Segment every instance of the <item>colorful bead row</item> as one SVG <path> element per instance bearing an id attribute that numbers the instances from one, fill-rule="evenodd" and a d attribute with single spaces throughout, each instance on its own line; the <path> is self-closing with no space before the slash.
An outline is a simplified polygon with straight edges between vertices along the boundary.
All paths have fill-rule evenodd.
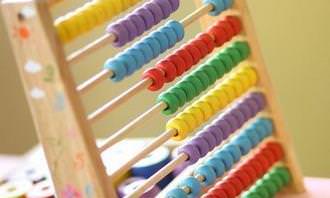
<path id="1" fill-rule="evenodd" d="M 240 68 L 238 71 L 236 71 L 232 74 L 223 82 L 222 82 L 212 89 L 209 92 L 189 106 L 175 117 L 169 120 L 166 125 L 167 130 L 175 129 L 177 131 L 177 135 L 172 138 L 174 140 L 182 140 L 186 138 L 189 133 L 206 121 L 217 112 L 225 108 L 229 103 L 233 101 L 244 93 L 250 88 L 254 86 L 257 82 L 257 74 L 254 68 L 250 66 Z"/>
<path id="2" fill-rule="evenodd" d="M 62 42 L 66 43 L 72 40 L 83 33 L 90 31 L 98 25 L 108 20 L 136 4 L 139 0 L 94 0 L 85 4 L 81 7 L 63 16 L 58 18 L 55 22 L 55 26 L 57 30 L 58 35 Z"/>
<path id="3" fill-rule="evenodd" d="M 137 37 L 141 35 L 148 30 L 159 23 L 162 19 L 163 20 L 167 18 L 174 12 L 179 8 L 180 2 L 179 0 L 153 0 L 146 3 L 142 6 L 135 10 L 124 18 L 113 24 L 110 24 L 107 28 L 107 32 L 116 36 L 116 39 L 114 43 L 113 42 L 114 46 L 119 47 L 123 46 Z"/>
<path id="4" fill-rule="evenodd" d="M 232 16 L 227 16 L 225 19 L 221 20 L 216 23 L 208 30 L 204 33 L 201 33 L 177 50 L 163 59 L 155 65 L 156 66 L 145 71 L 143 75 L 143 79 L 148 78 L 153 80 L 153 82 L 148 89 L 152 91 L 156 91 L 161 89 L 165 83 L 171 82 L 192 68 L 192 66 L 198 64 L 201 59 L 202 59 L 213 51 L 215 47 L 220 47 L 226 42 L 231 40 L 234 36 L 238 35 L 241 31 L 241 24 L 239 18 Z"/>
<path id="5" fill-rule="evenodd" d="M 259 118 L 251 124 L 221 149 L 217 150 L 210 156 L 201 163 L 198 167 L 193 170 L 193 175 L 180 181 L 175 189 L 172 190 L 167 193 L 167 197 L 178 198 L 189 198 L 198 197 L 201 193 L 202 187 L 206 187 L 211 185 L 215 183 L 216 179 L 223 176 L 225 172 L 230 170 L 233 166 L 236 163 L 245 155 L 247 154 L 261 142 L 273 132 L 273 128 L 272 121 L 268 119 L 264 118 Z M 188 194 L 183 191 L 184 187 L 189 188 L 190 193 Z M 201 176 L 204 180 L 198 180 Z M 184 153 L 188 153 L 186 149 Z M 188 154 L 189 158 L 192 156 Z M 183 192 L 185 196 L 182 196 Z"/>
<path id="6" fill-rule="evenodd" d="M 193 164 L 203 157 L 209 152 L 213 150 L 216 146 L 221 144 L 222 141 L 226 139 L 237 130 L 243 126 L 245 122 L 254 117 L 257 113 L 261 111 L 265 108 L 266 104 L 264 96 L 262 93 L 255 92 L 250 94 L 231 109 L 231 110 L 215 119 L 212 123 L 208 125 L 189 141 L 179 148 L 178 153 L 184 153 L 188 155 L 189 159 L 185 163 L 186 166 Z"/>
<path id="7" fill-rule="evenodd" d="M 205 63 L 201 65 L 191 73 L 183 78 L 180 82 L 177 83 L 168 90 L 159 95 L 158 100 L 167 104 L 167 108 L 162 113 L 166 115 L 170 115 L 174 113 L 181 107 L 186 103 L 190 101 L 204 91 L 210 86 L 214 84 L 217 80 L 221 78 L 227 73 L 228 73 L 241 62 L 247 58 L 250 52 L 250 49 L 247 42 L 236 41 L 238 42 L 235 42 L 225 49 L 216 54 Z"/>
<path id="8" fill-rule="evenodd" d="M 177 42 L 181 41 L 184 37 L 184 28 L 182 24 L 176 21 L 171 20 L 157 30 L 153 32 L 138 42 L 133 45 L 132 47 L 127 49 L 113 58 L 108 59 L 105 64 L 104 68 L 113 72 L 113 76 L 110 78 L 114 81 L 120 81 L 126 77 L 132 74 L 143 66 L 159 56 L 160 54 L 173 47 Z"/>
<path id="9" fill-rule="evenodd" d="M 227 176 L 221 181 L 216 184 L 213 188 L 209 189 L 207 193 L 206 193 L 201 197 L 205 198 L 214 198 L 219 197 L 234 198 L 240 195 L 244 190 L 248 188 L 256 182 L 258 178 L 261 178 L 276 162 L 280 161 L 283 157 L 283 150 L 280 144 L 276 142 L 269 142 L 262 146 L 259 151 L 250 158 L 239 165 L 239 167 L 229 172 Z"/>
<path id="10" fill-rule="evenodd" d="M 277 166 L 279 167 L 275 167 L 268 172 L 262 179 L 258 180 L 254 186 L 250 188 L 247 192 L 243 193 L 241 197 L 244 198 L 270 198 L 274 197 L 277 193 L 281 191 L 281 189 L 289 184 L 291 180 L 291 176 L 289 171 L 286 167 L 282 166 Z"/>

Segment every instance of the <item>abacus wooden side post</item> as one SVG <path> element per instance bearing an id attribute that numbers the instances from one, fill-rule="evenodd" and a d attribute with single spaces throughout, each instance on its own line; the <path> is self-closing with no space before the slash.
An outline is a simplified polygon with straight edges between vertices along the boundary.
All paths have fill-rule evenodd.
<path id="1" fill-rule="evenodd" d="M 25 91 L 39 137 L 44 149 L 58 197 L 65 197 L 72 196 L 77 197 L 100 198 L 116 197 L 115 191 L 112 184 L 108 179 L 98 151 L 96 145 L 92 132 L 88 123 L 72 77 L 68 68 L 63 49 L 54 31 L 53 22 L 49 13 L 47 1 L 35 0 L 29 0 L 11 1 L 7 0 L 2 2 L 2 9 L 6 26 Z"/>
<path id="2" fill-rule="evenodd" d="M 247 0 L 234 0 L 234 5 L 233 9 L 227 12 L 239 15 L 242 21 L 244 33 L 247 39 L 252 50 L 251 56 L 250 60 L 258 70 L 260 82 L 259 84 L 264 90 L 269 106 L 268 110 L 271 114 L 275 125 L 275 134 L 277 138 L 282 144 L 285 151 L 286 163 L 293 177 L 293 181 L 291 189 L 296 192 L 301 192 L 305 191 L 303 180 L 300 169 L 297 163 L 293 148 L 288 134 L 285 130 L 283 119 L 280 112 L 271 83 L 262 55 L 258 42 L 253 23 L 248 7 Z M 201 19 L 201 24 L 204 30 L 217 19 L 213 17 L 206 16 Z M 202 1 L 200 0 L 195 0 L 196 5 L 200 6 Z"/>

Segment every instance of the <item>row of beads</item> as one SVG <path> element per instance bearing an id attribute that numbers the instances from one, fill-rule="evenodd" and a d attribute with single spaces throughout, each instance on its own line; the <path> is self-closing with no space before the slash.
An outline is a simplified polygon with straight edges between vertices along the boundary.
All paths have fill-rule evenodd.
<path id="1" fill-rule="evenodd" d="M 241 31 L 241 24 L 239 18 L 232 16 L 227 16 L 225 19 L 221 20 L 216 23 L 208 30 L 204 33 L 201 33 L 177 50 L 163 59 L 155 65 L 155 67 L 149 69 L 144 72 L 143 78 L 148 78 L 153 80 L 153 82 L 148 89 L 152 91 L 156 91 L 161 89 L 165 83 L 171 82 L 181 75 L 189 70 L 194 65 L 198 64 L 201 59 L 202 59 L 213 51 L 215 47 L 220 47 L 226 42 L 231 40 L 234 36 L 238 35 Z M 218 42 L 219 38 L 224 42 Z M 220 34 L 217 32 L 224 32 L 224 34 Z M 215 29 L 219 31 L 210 31 Z"/>
<path id="2" fill-rule="evenodd" d="M 243 193 L 241 197 L 244 198 L 270 198 L 274 197 L 277 193 L 281 191 L 281 189 L 289 184 L 291 180 L 291 176 L 289 171 L 286 167 L 280 166 L 276 167 L 275 167 L 268 172 L 262 179 L 258 180 L 254 186 L 250 188 L 247 192 Z"/>
<path id="3" fill-rule="evenodd" d="M 58 34 L 61 41 L 65 43 L 70 41 L 75 38 L 81 34 L 91 30 L 98 25 L 108 20 L 122 12 L 135 4 L 141 0 L 94 0 L 85 4 L 81 7 L 55 20 L 55 25 Z"/>
<path id="4" fill-rule="evenodd" d="M 257 115 L 256 114 L 264 109 L 266 104 L 264 94 L 257 92 L 253 92 L 237 104 L 225 114 L 222 114 L 217 118 L 210 124 L 206 126 L 195 136 L 181 147 L 180 147 L 177 154 L 183 153 L 187 154 L 190 158 L 185 162 L 186 166 L 193 164 L 203 157 L 209 152 L 213 150 L 216 146 L 221 144 L 222 141 L 226 139 L 237 130 L 243 126 L 245 122 Z"/>
<path id="5" fill-rule="evenodd" d="M 223 82 L 222 82 L 212 89 L 209 92 L 189 106 L 175 117 L 169 120 L 166 125 L 167 130 L 175 129 L 178 134 L 171 139 L 178 140 L 182 140 L 186 138 L 189 133 L 206 121 L 217 112 L 223 109 L 230 103 L 240 96 L 257 83 L 257 74 L 254 68 L 250 66 L 245 66 L 236 71 L 232 74 Z"/>
<path id="6" fill-rule="evenodd" d="M 173 47 L 176 43 L 182 40 L 184 36 L 184 28 L 181 23 L 171 20 L 157 30 L 153 32 L 144 38 L 140 41 L 136 43 L 131 47 L 120 53 L 113 58 L 108 59 L 104 65 L 105 69 L 113 71 L 113 76 L 110 78 L 114 81 L 120 81 L 127 76 L 132 74 L 146 64 L 157 57 L 168 49 Z"/>
<path id="7" fill-rule="evenodd" d="M 108 26 L 107 28 L 107 32 L 116 36 L 116 39 L 114 43 L 113 42 L 114 46 L 119 47 L 123 46 L 127 43 L 133 40 L 157 24 L 162 20 L 167 18 L 174 12 L 179 8 L 180 2 L 179 0 L 153 0 L 146 3 L 142 6 L 135 10 L 124 18 L 121 19 L 117 22 Z"/>
<path id="8" fill-rule="evenodd" d="M 181 107 L 186 103 L 190 101 L 216 82 L 217 80 L 221 78 L 227 73 L 228 73 L 241 62 L 247 58 L 250 52 L 250 49 L 247 42 L 242 42 L 238 41 L 235 42 L 225 49 L 216 54 L 205 63 L 201 65 L 191 73 L 183 78 L 182 80 L 168 90 L 159 95 L 158 100 L 167 104 L 167 108 L 162 113 L 166 115 L 170 115 L 174 113 Z"/>
<path id="9" fill-rule="evenodd" d="M 240 195 L 244 190 L 248 188 L 256 182 L 258 178 L 263 177 L 274 164 L 279 161 L 283 158 L 283 152 L 282 148 L 280 144 L 276 142 L 269 142 L 261 147 L 259 151 L 250 158 L 239 165 L 239 167 L 229 172 L 227 176 L 223 180 L 219 182 L 212 188 L 206 193 L 201 197 L 206 198 L 215 198 L 219 197 L 234 198 Z"/>
<path id="10" fill-rule="evenodd" d="M 225 172 L 230 170 L 236 162 L 237 163 L 244 155 L 250 153 L 248 152 L 257 146 L 257 145 L 272 133 L 273 129 L 271 120 L 264 118 L 259 118 L 251 124 L 238 135 L 222 148 L 216 151 L 210 156 L 201 163 L 193 172 L 193 176 L 188 177 L 179 182 L 176 188 L 168 192 L 167 197 L 178 198 L 191 198 L 198 197 L 202 191 L 202 187 L 206 187 L 211 185 L 215 183 L 216 179 L 223 176 Z M 190 193 L 188 194 L 183 190 L 188 187 Z M 200 180 L 197 178 L 202 178 Z"/>

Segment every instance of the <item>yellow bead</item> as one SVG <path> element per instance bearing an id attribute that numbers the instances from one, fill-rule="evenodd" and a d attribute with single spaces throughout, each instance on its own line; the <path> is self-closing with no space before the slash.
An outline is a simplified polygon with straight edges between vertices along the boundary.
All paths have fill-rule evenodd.
<path id="1" fill-rule="evenodd" d="M 199 100 L 197 101 L 192 105 L 199 108 L 202 110 L 204 117 L 204 121 L 207 121 L 213 114 L 214 113 L 209 103 L 208 102 L 200 101 Z"/>
<path id="2" fill-rule="evenodd" d="M 212 108 L 213 112 L 217 112 L 221 107 L 221 102 L 216 96 L 212 94 L 212 91 L 210 94 L 204 95 L 201 99 L 201 101 L 206 102 L 209 104 L 210 104 L 211 108 Z"/>
<path id="3" fill-rule="evenodd" d="M 250 89 L 250 80 L 247 73 L 243 71 L 240 70 L 238 74 L 238 76 L 240 80 L 244 90 L 246 91 L 249 87 Z"/>
<path id="4" fill-rule="evenodd" d="M 226 91 L 226 93 L 229 103 L 235 99 L 236 98 L 235 91 L 233 87 L 227 84 L 223 84 L 221 87 L 221 88 L 225 93 Z"/>
<path id="5" fill-rule="evenodd" d="M 60 31 L 59 33 L 60 33 L 64 36 L 66 41 L 70 41 L 73 37 L 72 32 L 70 32 L 67 26 L 68 22 L 66 19 L 62 19 L 64 20 L 60 20 L 58 24 L 57 25 L 57 26 Z"/>
<path id="6" fill-rule="evenodd" d="M 204 115 L 201 109 L 197 107 L 193 106 L 191 106 L 187 108 L 184 112 L 185 112 L 192 115 L 195 119 L 198 125 L 202 124 L 204 121 L 205 120 Z"/>
<path id="7" fill-rule="evenodd" d="M 59 24 L 56 26 L 58 37 L 59 35 L 60 40 L 64 43 L 68 42 L 70 39 L 66 31 L 63 27 L 63 25 Z"/>
<path id="8" fill-rule="evenodd" d="M 232 86 L 234 88 L 236 97 L 239 97 L 244 91 L 244 89 L 242 85 L 237 76 L 233 76 L 233 78 L 232 78 L 227 81 L 228 85 Z"/>
<path id="9" fill-rule="evenodd" d="M 86 19 L 85 21 L 85 18 L 82 12 L 77 12 L 75 18 L 76 16 L 76 22 L 79 27 L 80 32 L 83 33 L 88 31 L 89 29 L 89 24 L 88 24 Z"/>
<path id="10" fill-rule="evenodd" d="M 221 105 L 220 109 L 221 108 L 223 108 L 230 103 L 229 98 L 226 93 L 223 89 L 215 89 L 213 90 L 212 90 L 210 94 L 214 95 L 219 101 Z"/>
<path id="11" fill-rule="evenodd" d="M 111 5 L 109 6 L 106 1 L 98 0 L 94 2 L 102 9 L 105 14 L 106 18 L 106 20 L 108 20 L 112 18 L 114 16 L 112 7 Z"/>
<path id="12" fill-rule="evenodd" d="M 167 122 L 166 127 L 167 130 L 175 129 L 177 132 L 177 134 L 176 135 L 172 137 L 173 140 L 180 141 L 186 138 L 189 132 L 189 127 L 187 123 L 182 119 L 175 117 Z"/>
<path id="13" fill-rule="evenodd" d="M 178 113 L 177 118 L 184 120 L 188 125 L 189 127 L 190 132 L 191 131 L 192 131 L 196 128 L 198 127 L 198 123 L 193 115 L 189 113 L 183 112 L 179 114 Z"/>
<path id="14" fill-rule="evenodd" d="M 251 84 L 251 86 L 256 85 L 256 84 L 258 80 L 258 76 L 256 71 L 253 67 L 249 66 L 248 66 L 243 69 L 247 74 Z"/>
<path id="15" fill-rule="evenodd" d="M 100 21 L 101 21 L 101 23 L 105 22 L 107 19 L 107 14 L 104 10 L 101 4 L 95 3 L 97 2 L 92 2 L 91 5 L 92 9 L 94 9 L 98 16 Z"/>

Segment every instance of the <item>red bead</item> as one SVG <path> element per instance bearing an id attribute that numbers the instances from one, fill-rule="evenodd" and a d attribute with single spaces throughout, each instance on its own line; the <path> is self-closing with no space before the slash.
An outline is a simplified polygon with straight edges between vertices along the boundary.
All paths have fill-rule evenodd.
<path id="1" fill-rule="evenodd" d="M 161 61 L 161 62 L 156 64 L 156 67 L 161 69 L 165 74 L 164 76 L 165 78 L 165 82 L 171 82 L 175 79 L 177 75 L 176 76 L 177 71 L 176 70 L 176 66 L 171 62 L 165 59 L 166 60 Z"/>
<path id="2" fill-rule="evenodd" d="M 193 58 L 193 63 L 196 64 L 199 62 L 202 56 L 199 50 L 194 44 L 190 43 L 184 46 L 186 48 Z"/>
<path id="3" fill-rule="evenodd" d="M 239 34 L 241 31 L 242 27 L 241 22 L 239 18 L 235 16 L 228 16 L 224 19 L 229 22 L 229 23 L 232 27 L 235 33 L 235 35 Z"/>
<path id="4" fill-rule="evenodd" d="M 182 57 L 186 64 L 185 63 L 186 68 L 185 69 L 186 71 L 190 69 L 193 65 L 194 61 L 192 56 L 191 55 L 188 51 L 187 49 L 183 48 L 179 49 L 176 53 L 178 55 Z"/>
<path id="5" fill-rule="evenodd" d="M 237 193 L 235 188 L 233 187 L 231 183 L 225 181 L 225 182 L 220 183 L 216 185 L 216 188 L 221 189 L 224 191 L 225 191 L 226 194 L 228 198 L 235 198 Z"/>
<path id="6" fill-rule="evenodd" d="M 250 181 L 249 185 L 250 185 L 255 182 L 258 178 L 258 176 L 257 172 L 253 167 L 251 164 L 244 164 L 241 168 L 241 170 L 245 172 L 249 177 Z"/>
<path id="7" fill-rule="evenodd" d="M 235 176 L 234 175 L 230 175 L 227 180 L 228 182 L 232 184 L 232 186 L 235 188 L 236 194 L 237 197 L 244 189 L 244 187 L 240 180 Z"/>
<path id="8" fill-rule="evenodd" d="M 228 21 L 222 21 L 218 22 L 216 26 L 222 27 L 225 31 L 226 32 L 228 37 L 227 36 L 227 41 L 231 40 L 231 38 L 235 36 L 235 31 Z"/>
<path id="9" fill-rule="evenodd" d="M 264 156 L 267 158 L 270 163 L 271 164 L 273 165 L 274 164 L 278 161 L 273 153 L 269 148 L 265 148 L 263 151 Z"/>
<path id="10" fill-rule="evenodd" d="M 208 49 L 205 43 L 200 39 L 195 39 L 195 40 L 191 42 L 197 47 L 200 52 L 202 56 L 201 59 L 202 59 L 206 56 L 208 55 Z"/>
<path id="11" fill-rule="evenodd" d="M 282 148 L 279 143 L 273 142 L 268 142 L 266 145 L 273 153 L 277 161 L 282 159 L 284 157 L 284 153 Z"/>
<path id="12" fill-rule="evenodd" d="M 262 151 L 261 152 L 255 155 L 256 159 L 260 164 L 262 167 L 262 171 L 263 169 L 261 176 L 268 171 L 268 170 L 271 166 L 270 162 L 269 161 L 264 155 Z"/>
<path id="13" fill-rule="evenodd" d="M 179 56 L 175 54 L 173 54 L 168 57 L 167 56 L 167 60 L 171 62 L 175 65 L 176 69 L 176 77 L 179 76 L 181 76 L 185 71 L 186 66 L 185 65 L 185 61 Z"/>
<path id="14" fill-rule="evenodd" d="M 208 34 L 212 35 L 212 36 L 214 39 L 215 46 L 218 47 L 222 46 L 228 39 L 229 37 L 225 31 L 224 28 L 218 26 L 215 26 L 211 27 L 208 31 L 207 29 Z"/>
<path id="15" fill-rule="evenodd" d="M 222 198 L 228 198 L 228 197 L 226 193 L 223 189 L 213 188 L 206 194 L 214 195 L 212 196 Z"/>
<path id="16" fill-rule="evenodd" d="M 251 166 L 255 172 L 257 176 L 257 178 L 260 178 L 264 173 L 264 169 L 261 163 L 261 162 L 254 158 L 253 158 L 249 160 L 249 165 L 251 165 Z"/>
<path id="17" fill-rule="evenodd" d="M 206 45 L 208 49 L 208 53 L 210 53 L 214 50 L 215 46 L 214 42 L 211 36 L 207 33 L 201 33 L 197 35 L 197 38 L 203 41 Z"/>
<path id="18" fill-rule="evenodd" d="M 252 184 L 253 182 L 245 169 L 237 169 L 233 175 L 234 176 L 238 178 L 244 187 L 245 188 L 246 188 Z"/>
<path id="19" fill-rule="evenodd" d="M 143 79 L 147 78 L 151 78 L 153 81 L 153 83 L 147 88 L 152 91 L 156 91 L 162 88 L 165 82 L 165 79 L 164 74 L 162 70 L 158 68 L 150 68 L 143 73 L 142 77 Z"/>

